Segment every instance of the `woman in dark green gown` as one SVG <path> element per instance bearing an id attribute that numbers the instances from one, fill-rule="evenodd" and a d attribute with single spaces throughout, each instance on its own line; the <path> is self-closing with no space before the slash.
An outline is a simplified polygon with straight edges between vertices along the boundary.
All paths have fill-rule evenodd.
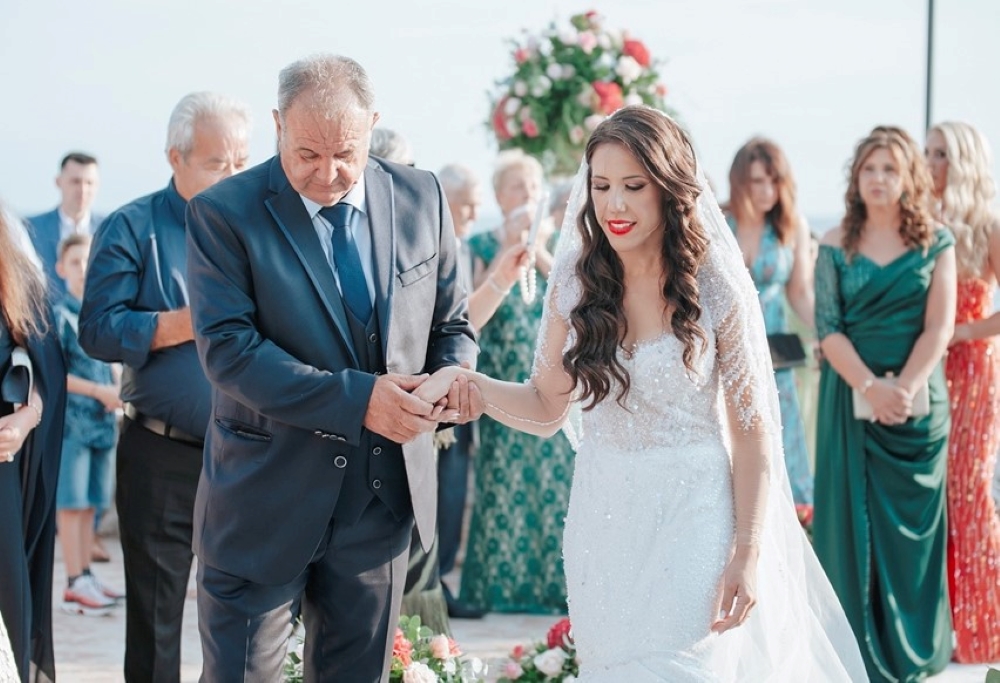
<path id="1" fill-rule="evenodd" d="M 825 359 L 821 375 L 817 440 L 814 547 L 838 594 L 857 637 L 872 681 L 918 681 L 946 667 L 951 655 L 951 627 L 946 578 L 945 492 L 949 407 L 941 361 L 950 338 L 955 311 L 955 264 L 952 235 L 933 224 L 928 208 L 930 179 L 918 147 L 906 133 L 894 127 L 879 127 L 857 146 L 846 199 L 847 213 L 841 225 L 823 238 L 816 270 L 816 325 Z M 855 419 L 853 394 L 860 392 L 873 409 L 874 419 Z M 913 416 L 918 390 L 928 387 L 930 414 Z"/>

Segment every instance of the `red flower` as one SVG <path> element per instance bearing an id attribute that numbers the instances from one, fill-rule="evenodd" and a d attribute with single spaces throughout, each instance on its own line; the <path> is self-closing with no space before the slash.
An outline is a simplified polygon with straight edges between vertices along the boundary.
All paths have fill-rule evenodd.
<path id="1" fill-rule="evenodd" d="M 796 511 L 800 524 L 804 527 L 808 527 L 813 523 L 814 510 L 813 506 L 808 504 L 796 504 Z"/>
<path id="2" fill-rule="evenodd" d="M 623 94 L 620 86 L 614 82 L 608 82 L 596 81 L 591 84 L 599 99 L 599 111 L 608 116 L 624 106 Z"/>
<path id="3" fill-rule="evenodd" d="M 524 654 L 524 649 L 523 645 L 517 644 L 513 649 L 511 653 L 511 658 L 516 661 L 520 661 Z"/>
<path id="4" fill-rule="evenodd" d="M 412 656 L 413 646 L 406 638 L 402 630 L 397 628 L 395 633 L 392 657 L 399 659 L 404 668 L 408 667 L 412 662 Z"/>
<path id="5" fill-rule="evenodd" d="M 641 41 L 633 39 L 625 39 L 623 45 L 623 54 L 631 57 L 643 67 L 649 67 L 651 62 L 649 51 Z"/>
<path id="6" fill-rule="evenodd" d="M 492 118 L 492 125 L 497 136 L 500 141 L 506 141 L 513 137 L 507 127 L 506 120 L 505 106 L 507 102 L 508 98 L 504 96 L 497 104 L 494 110 Z"/>
<path id="7" fill-rule="evenodd" d="M 514 55 L 515 61 L 519 66 L 525 62 L 530 58 L 531 54 L 530 50 L 522 47 L 515 50 Z"/>
<path id="8" fill-rule="evenodd" d="M 522 123 L 522 129 L 526 136 L 530 138 L 536 138 L 539 134 L 539 130 L 537 125 L 535 121 L 527 117 Z"/>
<path id="9" fill-rule="evenodd" d="M 571 624 L 569 618 L 564 618 L 552 626 L 549 631 L 547 637 L 547 644 L 550 649 L 557 648 L 565 648 L 567 644 L 574 642 L 571 635 Z"/>
<path id="10" fill-rule="evenodd" d="M 661 82 L 656 84 L 656 92 L 658 96 L 663 97 L 667 96 L 668 90 L 667 85 Z"/>

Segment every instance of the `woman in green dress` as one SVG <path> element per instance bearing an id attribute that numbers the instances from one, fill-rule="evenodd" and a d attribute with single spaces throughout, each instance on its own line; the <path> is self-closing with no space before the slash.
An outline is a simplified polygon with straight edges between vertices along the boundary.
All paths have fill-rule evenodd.
<path id="1" fill-rule="evenodd" d="M 951 654 L 951 626 L 946 575 L 946 458 L 950 422 L 947 391 L 941 361 L 952 334 L 955 313 L 956 271 L 952 234 L 934 225 L 929 210 L 930 178 L 919 148 L 905 132 L 895 127 L 878 127 L 859 143 L 853 160 L 843 223 L 823 238 L 816 270 L 816 326 L 825 360 L 821 376 L 816 468 L 814 536 L 815 549 L 839 596 L 856 635 L 872 681 L 918 681 L 946 667 Z M 871 405 L 871 419 L 856 419 L 854 402 Z"/>
<path id="2" fill-rule="evenodd" d="M 562 556 L 562 537 L 573 468 L 573 451 L 567 439 L 561 433 L 547 440 L 512 430 L 485 416 L 480 421 L 480 446 L 473 463 L 475 478 L 475 496 L 461 581 L 461 601 L 471 606 L 496 612 L 566 613 L 566 592 Z M 518 284 L 481 331 L 478 370 L 490 376 L 510 381 L 525 381 L 530 373 L 552 254 L 544 247 L 552 235 L 551 225 L 540 233 L 534 271 Z M 542 186 L 542 170 L 537 161 L 516 150 L 501 153 L 492 182 L 505 223 L 497 230 L 473 236 L 468 242 L 477 264 L 476 285 L 499 286 L 488 277 L 499 253 L 522 241 L 531 224 Z M 537 282 L 534 299 L 527 302 L 520 291 L 531 278 Z"/>

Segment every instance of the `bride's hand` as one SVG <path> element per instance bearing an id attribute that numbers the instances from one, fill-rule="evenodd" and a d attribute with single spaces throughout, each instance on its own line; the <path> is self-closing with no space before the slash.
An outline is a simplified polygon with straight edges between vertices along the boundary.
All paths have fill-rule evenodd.
<path id="1" fill-rule="evenodd" d="M 732 628 L 743 625 L 757 601 L 756 582 L 757 549 L 748 550 L 738 549 L 724 571 L 721 595 L 716 608 L 717 617 L 711 628 L 715 633 L 722 633 Z"/>
<path id="2" fill-rule="evenodd" d="M 457 377 L 466 370 L 457 366 L 449 366 L 440 369 L 427 379 L 411 393 L 417 397 L 430 403 L 438 403 L 447 398 Z"/>

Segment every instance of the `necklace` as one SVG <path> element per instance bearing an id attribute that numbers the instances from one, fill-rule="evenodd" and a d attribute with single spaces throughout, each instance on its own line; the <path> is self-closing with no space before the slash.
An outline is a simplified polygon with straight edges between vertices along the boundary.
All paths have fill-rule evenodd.
<path id="1" fill-rule="evenodd" d="M 532 249 L 528 255 L 528 264 L 521 270 L 520 277 L 520 286 L 522 299 L 526 304 L 530 304 L 535 300 L 537 288 L 536 257 L 535 251 Z"/>
<path id="2" fill-rule="evenodd" d="M 623 355 L 625 359 L 631 361 L 634 357 L 639 347 L 639 341 L 634 341 L 627 345 L 623 343 L 619 345 L 622 350 Z"/>

